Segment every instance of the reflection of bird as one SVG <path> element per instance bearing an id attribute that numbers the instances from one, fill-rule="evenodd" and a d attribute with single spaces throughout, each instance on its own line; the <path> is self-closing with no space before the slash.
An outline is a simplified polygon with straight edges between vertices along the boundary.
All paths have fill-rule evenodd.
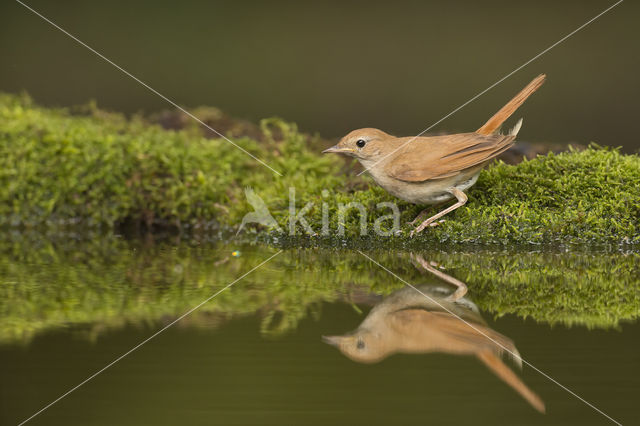
<path id="1" fill-rule="evenodd" d="M 279 230 L 280 228 L 277 222 L 270 213 L 265 203 L 260 196 L 257 195 L 252 188 L 249 187 L 245 188 L 245 193 L 248 203 L 254 208 L 254 212 L 247 213 L 243 218 L 240 226 L 236 234 L 239 234 L 246 224 L 251 223 L 257 223 L 265 226 L 269 228 L 275 228 Z"/>
<path id="2" fill-rule="evenodd" d="M 325 342 L 337 347 L 342 353 L 356 362 L 369 363 L 377 362 L 394 353 L 419 353 L 440 352 L 464 355 L 475 355 L 492 371 L 521 395 L 538 411 L 545 412 L 544 402 L 521 381 L 515 373 L 502 362 L 501 358 L 506 348 L 516 363 L 521 367 L 521 358 L 513 342 L 508 338 L 489 328 L 479 314 L 476 305 L 464 298 L 452 301 L 446 291 L 438 287 L 424 286 L 416 289 L 406 287 L 390 295 L 372 309 L 365 319 L 355 331 L 342 336 L 327 336 L 322 338 Z"/>

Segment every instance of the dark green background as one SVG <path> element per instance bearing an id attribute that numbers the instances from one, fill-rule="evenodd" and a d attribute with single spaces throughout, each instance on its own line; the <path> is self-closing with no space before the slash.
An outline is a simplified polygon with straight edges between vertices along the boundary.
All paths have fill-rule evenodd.
<path id="1" fill-rule="evenodd" d="M 419 2 L 285 2 L 65 1 L 27 0 L 30 5 L 167 96 L 184 105 L 215 105 L 234 115 L 254 120 L 275 115 L 297 122 L 304 131 L 319 132 L 326 137 L 338 137 L 355 128 L 372 125 L 402 136 L 418 133 L 612 4 L 614 0 L 553 2 L 549 1 Z M 544 71 L 549 77 L 547 85 L 517 113 L 526 117 L 520 140 L 622 145 L 630 152 L 638 148 L 636 128 L 640 90 L 638 44 L 640 9 L 636 2 L 626 1 L 435 128 L 434 131 L 469 131 L 477 128 L 535 75 Z M 104 107 L 120 111 L 154 111 L 167 107 L 166 103 L 13 1 L 0 5 L 0 90 L 15 92 L 23 89 L 47 105 L 73 105 L 94 99 Z"/>

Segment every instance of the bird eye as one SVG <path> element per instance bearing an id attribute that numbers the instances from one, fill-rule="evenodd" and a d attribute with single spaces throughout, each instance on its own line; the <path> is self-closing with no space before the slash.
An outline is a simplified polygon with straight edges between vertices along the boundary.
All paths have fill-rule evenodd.
<path id="1" fill-rule="evenodd" d="M 366 142 L 364 139 L 358 139 L 356 143 L 357 147 L 362 148 L 365 146 Z"/>
<path id="2" fill-rule="evenodd" d="M 364 349 L 365 345 L 364 341 L 362 340 L 358 340 L 357 343 L 357 349 L 361 350 Z"/>

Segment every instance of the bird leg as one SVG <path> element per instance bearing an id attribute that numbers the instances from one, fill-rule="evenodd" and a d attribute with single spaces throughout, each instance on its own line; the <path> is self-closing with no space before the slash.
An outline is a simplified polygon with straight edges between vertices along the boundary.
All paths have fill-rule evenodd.
<path id="1" fill-rule="evenodd" d="M 410 225 L 415 225 L 424 219 L 429 209 L 429 207 L 420 212 L 413 221 L 409 222 Z"/>
<path id="2" fill-rule="evenodd" d="M 428 262 L 421 256 L 412 254 L 412 258 L 423 268 L 437 277 L 448 283 L 453 285 L 457 287 L 454 293 L 453 293 L 446 298 L 447 301 L 455 302 L 461 298 L 466 294 L 468 289 L 466 284 L 447 274 L 439 270 L 433 266 Z"/>
<path id="3" fill-rule="evenodd" d="M 414 234 L 421 232 L 424 228 L 428 226 L 433 222 L 441 217 L 462 206 L 467 202 L 468 198 L 465 193 L 457 188 L 453 187 L 446 191 L 450 193 L 455 196 L 458 201 L 453 205 L 440 212 L 424 221 L 416 228 L 410 233 L 411 238 Z"/>
<path id="4" fill-rule="evenodd" d="M 446 203 L 446 200 L 442 202 L 439 202 L 424 209 L 415 217 L 415 219 L 408 223 L 411 225 L 415 225 L 421 222 L 431 208 L 439 206 L 442 204 Z"/>

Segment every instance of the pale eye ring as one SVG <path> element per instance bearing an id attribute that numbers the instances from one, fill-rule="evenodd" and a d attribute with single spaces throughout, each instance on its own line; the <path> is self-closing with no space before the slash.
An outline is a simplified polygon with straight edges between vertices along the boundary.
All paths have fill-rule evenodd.
<path id="1" fill-rule="evenodd" d="M 358 139 L 356 143 L 356 146 L 359 148 L 363 148 L 365 146 L 366 142 L 364 139 Z"/>
<path id="2" fill-rule="evenodd" d="M 364 341 L 362 340 L 358 340 L 357 343 L 357 349 L 361 350 L 364 349 L 365 345 Z"/>

